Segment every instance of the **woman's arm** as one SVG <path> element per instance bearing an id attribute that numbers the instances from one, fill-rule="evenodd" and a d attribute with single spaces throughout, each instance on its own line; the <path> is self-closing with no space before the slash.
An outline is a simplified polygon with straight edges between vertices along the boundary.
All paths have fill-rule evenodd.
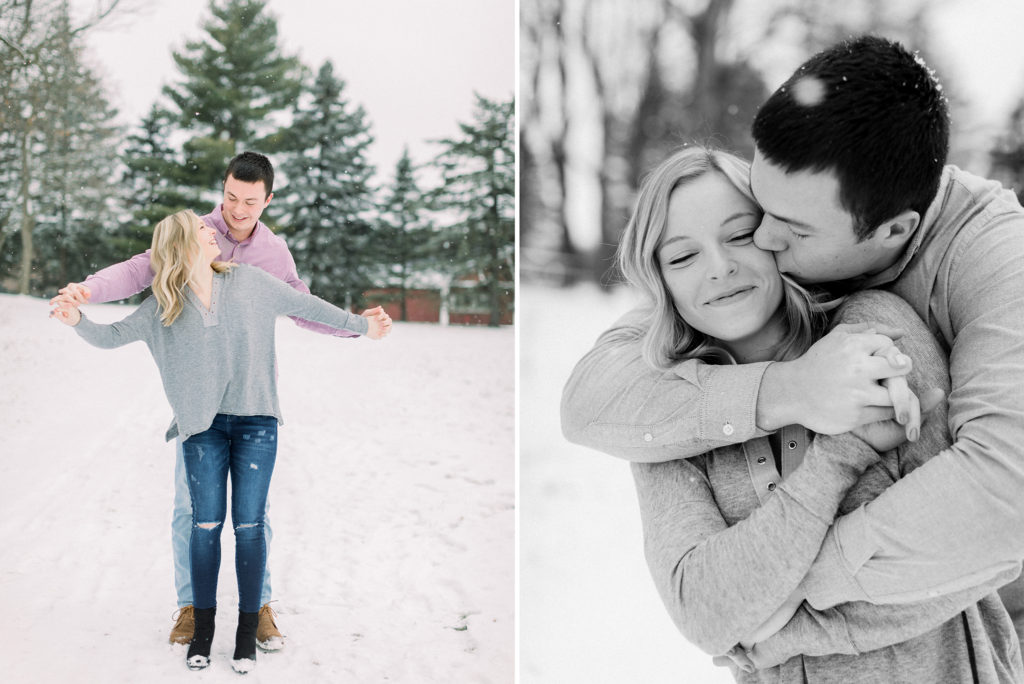
<path id="1" fill-rule="evenodd" d="M 235 276 L 252 281 L 253 287 L 245 286 L 252 296 L 262 298 L 275 314 L 292 316 L 325 324 L 340 330 L 345 330 L 376 339 L 382 336 L 383 325 L 379 317 L 367 318 L 341 309 L 311 294 L 297 290 L 259 268 L 250 266 L 237 266 Z"/>
<path id="2" fill-rule="evenodd" d="M 797 655 L 822 656 L 833 654 L 856 655 L 906 641 L 936 628 L 987 597 L 997 602 L 996 591 L 1019 574 L 1022 567 L 1018 564 L 1013 568 L 997 573 L 988 581 L 954 593 L 915 603 L 896 605 L 878 605 L 865 602 L 850 602 L 819 612 L 804 602 L 785 626 L 777 633 L 749 648 L 746 654 L 757 669 L 775 666 Z"/>
<path id="3" fill-rule="evenodd" d="M 114 348 L 147 338 L 147 334 L 151 327 L 152 320 L 155 316 L 155 301 L 151 296 L 131 314 L 120 321 L 109 324 L 98 324 L 91 321 L 74 305 L 66 301 L 58 301 L 50 315 L 59 321 L 74 328 L 78 335 L 94 346 L 107 349 Z"/>
<path id="4" fill-rule="evenodd" d="M 852 435 L 817 438 L 809 448 L 802 464 L 778 487 L 767 502 L 731 528 L 726 525 L 706 476 L 693 462 L 680 460 L 656 464 L 632 464 L 641 512 L 647 562 L 661 598 L 676 625 L 688 639 L 712 655 L 724 654 L 766 622 L 792 595 L 817 554 L 823 537 L 848 489 L 879 456 L 874 450 Z"/>

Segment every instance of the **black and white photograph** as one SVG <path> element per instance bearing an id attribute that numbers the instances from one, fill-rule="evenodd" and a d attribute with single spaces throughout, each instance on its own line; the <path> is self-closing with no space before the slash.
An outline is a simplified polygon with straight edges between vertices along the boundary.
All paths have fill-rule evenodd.
<path id="1" fill-rule="evenodd" d="M 1024 597 L 1020 577 L 1024 545 L 1024 464 L 1020 452 L 1024 415 L 1024 211 L 1020 208 L 1024 74 L 1021 6 L 1008 2 L 816 2 L 523 0 L 520 5 L 520 286 L 519 681 L 528 684 L 571 682 L 1020 682 Z"/>

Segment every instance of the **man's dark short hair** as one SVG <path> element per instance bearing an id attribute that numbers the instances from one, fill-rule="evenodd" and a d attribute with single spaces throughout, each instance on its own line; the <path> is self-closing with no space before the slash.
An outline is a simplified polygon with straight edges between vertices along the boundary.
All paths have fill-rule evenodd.
<path id="1" fill-rule="evenodd" d="M 251 183 L 262 181 L 266 190 L 266 196 L 269 197 L 273 190 L 274 172 L 273 166 L 267 157 L 259 153 L 247 151 L 237 155 L 230 160 L 224 176 L 224 182 L 230 175 L 240 181 Z"/>
<path id="2" fill-rule="evenodd" d="M 882 223 L 911 208 L 923 216 L 937 192 L 949 145 L 949 120 L 947 102 L 940 85 L 923 61 L 896 42 L 874 36 L 862 36 L 839 43 L 811 57 L 765 102 L 756 115 L 752 130 L 756 147 L 766 160 L 786 171 L 834 172 L 840 184 L 840 204 L 853 215 L 855 234 L 862 241 Z"/>

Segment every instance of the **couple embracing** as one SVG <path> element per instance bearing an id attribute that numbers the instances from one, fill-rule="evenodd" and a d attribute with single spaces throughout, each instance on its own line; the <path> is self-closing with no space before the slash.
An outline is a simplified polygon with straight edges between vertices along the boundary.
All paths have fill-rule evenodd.
<path id="1" fill-rule="evenodd" d="M 174 416 L 165 438 L 176 443 L 175 491 L 172 538 L 179 615 L 171 634 L 172 643 L 189 643 L 185 662 L 191 670 L 209 666 L 215 623 L 221 535 L 227 512 L 227 480 L 231 480 L 231 521 L 234 529 L 239 608 L 232 668 L 242 674 L 255 667 L 257 643 L 266 651 L 281 649 L 284 640 L 272 617 L 270 576 L 266 562 L 272 532 L 267 518 L 268 492 L 277 452 L 277 428 L 282 419 L 278 402 L 274 335 L 276 317 L 287 314 L 309 330 L 341 337 L 366 336 L 377 341 L 390 332 L 392 319 L 379 307 L 354 315 L 312 295 L 298 276 L 288 246 L 258 219 L 273 197 L 274 169 L 263 154 L 245 152 L 231 159 L 225 172 L 222 204 L 202 219 L 190 211 L 180 211 L 159 222 L 154 229 L 151 250 L 64 287 L 52 301 L 52 317 L 70 326 L 87 342 L 106 349 L 144 340 L 155 360 Z M 107 326 L 93 323 L 77 309 L 81 303 L 117 301 L 151 287 L 153 293 L 127 318 Z"/>
<path id="2" fill-rule="evenodd" d="M 563 391 L 562 428 L 568 439 L 631 461 L 641 512 L 647 561 L 662 601 L 684 636 L 730 668 L 739 682 L 1024 682 L 1020 643 L 1024 598 L 1019 577 L 1024 553 L 1024 211 L 1011 191 L 945 163 L 950 138 L 947 102 L 925 63 L 896 43 L 870 35 L 842 42 L 810 58 L 761 107 L 752 126 L 756 151 L 751 163 L 722 152 L 692 146 L 672 155 L 646 178 L 619 247 L 619 269 L 649 302 L 617 322 L 578 364 Z"/>

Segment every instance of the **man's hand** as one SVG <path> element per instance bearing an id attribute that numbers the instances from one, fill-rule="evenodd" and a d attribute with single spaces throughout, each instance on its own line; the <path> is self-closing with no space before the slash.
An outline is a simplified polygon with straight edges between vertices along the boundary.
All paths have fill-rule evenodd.
<path id="1" fill-rule="evenodd" d="M 902 331 L 882 326 L 863 323 L 854 325 L 840 324 L 819 340 L 801 357 L 792 361 L 772 364 L 765 373 L 757 403 L 757 425 L 764 430 L 774 430 L 790 424 L 800 424 L 817 433 L 834 435 L 850 431 L 865 424 L 892 419 L 898 415 L 907 423 L 914 414 L 909 391 L 896 393 L 896 402 L 880 381 L 907 375 L 912 367 L 912 361 L 895 347 L 893 340 L 902 336 Z"/>
<path id="2" fill-rule="evenodd" d="M 374 340 L 378 340 L 384 337 L 390 333 L 392 324 L 392 319 L 380 306 L 365 311 L 362 315 L 368 319 L 368 328 L 366 336 Z"/>
<path id="3" fill-rule="evenodd" d="M 75 326 L 81 321 L 81 314 L 77 306 L 58 297 L 51 300 L 51 304 L 54 304 L 55 308 L 50 313 L 50 317 L 70 326 Z"/>
<path id="4" fill-rule="evenodd" d="M 56 306 L 59 301 L 64 301 L 76 306 L 88 303 L 91 293 L 90 289 L 86 286 L 80 283 L 71 283 L 60 289 L 58 295 L 50 300 L 50 306 Z"/>
<path id="5" fill-rule="evenodd" d="M 919 428 L 914 430 L 912 434 L 908 434 L 908 430 L 893 419 L 865 424 L 853 430 L 853 434 L 865 441 L 876 451 L 880 453 L 893 449 L 907 441 L 916 441 L 919 436 Z M 932 388 L 922 394 L 919 415 L 929 413 L 945 399 L 945 393 L 940 389 Z M 904 378 L 896 378 L 889 381 L 902 381 L 906 385 Z"/>

